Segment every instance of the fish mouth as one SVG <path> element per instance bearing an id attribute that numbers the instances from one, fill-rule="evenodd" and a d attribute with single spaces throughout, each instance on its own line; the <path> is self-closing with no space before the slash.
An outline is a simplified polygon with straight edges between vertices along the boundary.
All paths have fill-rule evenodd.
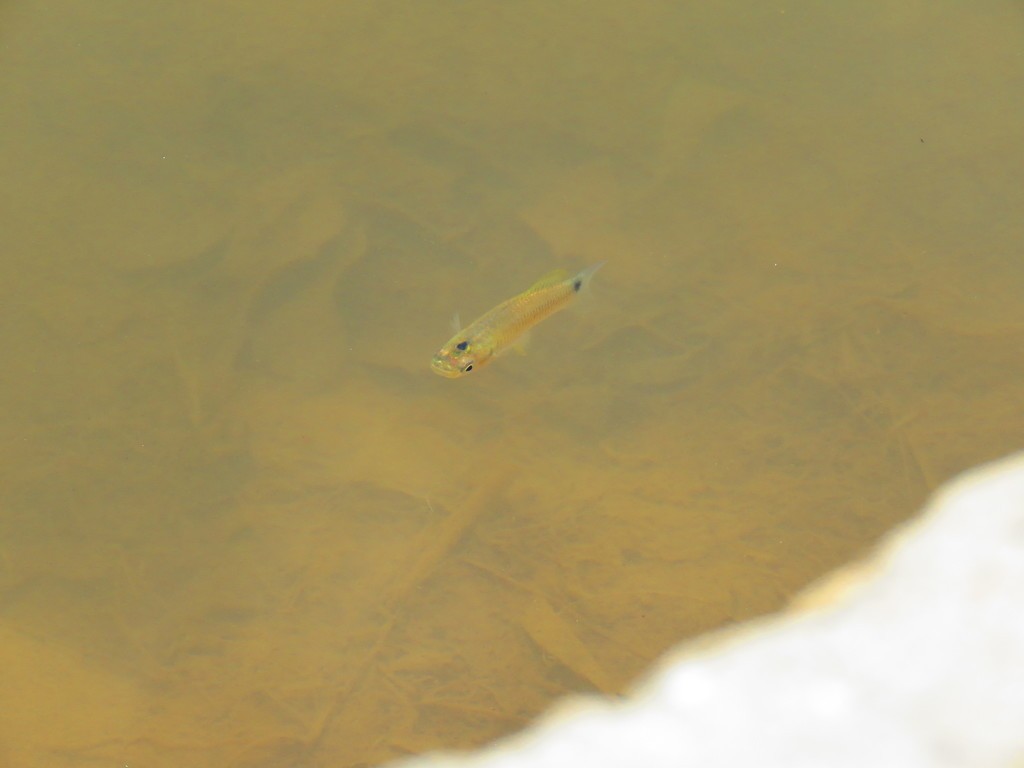
<path id="1" fill-rule="evenodd" d="M 431 362 L 431 367 L 434 372 L 442 376 L 449 378 L 455 378 L 461 376 L 461 371 L 456 367 L 447 359 L 440 355 L 435 355 Z"/>

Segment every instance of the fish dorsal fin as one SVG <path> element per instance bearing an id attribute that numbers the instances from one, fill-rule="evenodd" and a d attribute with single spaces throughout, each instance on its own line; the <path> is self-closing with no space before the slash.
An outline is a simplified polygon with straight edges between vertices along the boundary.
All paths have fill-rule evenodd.
<path id="1" fill-rule="evenodd" d="M 570 274 L 564 269 L 556 269 L 546 274 L 533 284 L 528 290 L 533 291 L 554 286 L 568 279 Z"/>

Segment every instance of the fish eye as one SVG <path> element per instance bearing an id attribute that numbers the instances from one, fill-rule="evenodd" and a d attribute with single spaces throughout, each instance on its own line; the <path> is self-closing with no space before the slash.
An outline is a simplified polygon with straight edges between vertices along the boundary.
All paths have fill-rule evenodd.
<path id="1" fill-rule="evenodd" d="M 468 341 L 464 340 L 456 345 L 456 348 L 461 351 L 465 351 L 468 347 Z"/>
<path id="2" fill-rule="evenodd" d="M 464 373 L 469 372 L 473 370 L 473 364 L 469 364 L 462 369 Z"/>

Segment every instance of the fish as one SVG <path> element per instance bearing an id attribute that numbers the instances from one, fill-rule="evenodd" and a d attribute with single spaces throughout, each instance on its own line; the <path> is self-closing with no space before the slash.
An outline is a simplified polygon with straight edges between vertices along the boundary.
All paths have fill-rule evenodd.
<path id="1" fill-rule="evenodd" d="M 458 378 L 483 367 L 505 351 L 520 344 L 534 326 L 572 303 L 604 262 L 600 262 L 572 275 L 565 270 L 556 270 L 542 277 L 525 291 L 501 303 L 461 330 L 456 328 L 457 332 L 432 358 L 431 367 L 434 372 L 447 378 Z"/>

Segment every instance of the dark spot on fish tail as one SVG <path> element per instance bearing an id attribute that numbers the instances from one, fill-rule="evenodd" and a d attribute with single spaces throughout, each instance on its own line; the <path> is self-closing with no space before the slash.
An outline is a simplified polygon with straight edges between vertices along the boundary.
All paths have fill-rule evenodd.
<path id="1" fill-rule="evenodd" d="M 573 282 L 573 288 L 574 292 L 579 292 L 582 286 L 583 282 L 581 278 L 576 278 Z"/>
<path id="2" fill-rule="evenodd" d="M 462 341 L 456 345 L 456 348 L 461 351 L 465 351 L 467 349 L 468 345 L 468 341 Z"/>

